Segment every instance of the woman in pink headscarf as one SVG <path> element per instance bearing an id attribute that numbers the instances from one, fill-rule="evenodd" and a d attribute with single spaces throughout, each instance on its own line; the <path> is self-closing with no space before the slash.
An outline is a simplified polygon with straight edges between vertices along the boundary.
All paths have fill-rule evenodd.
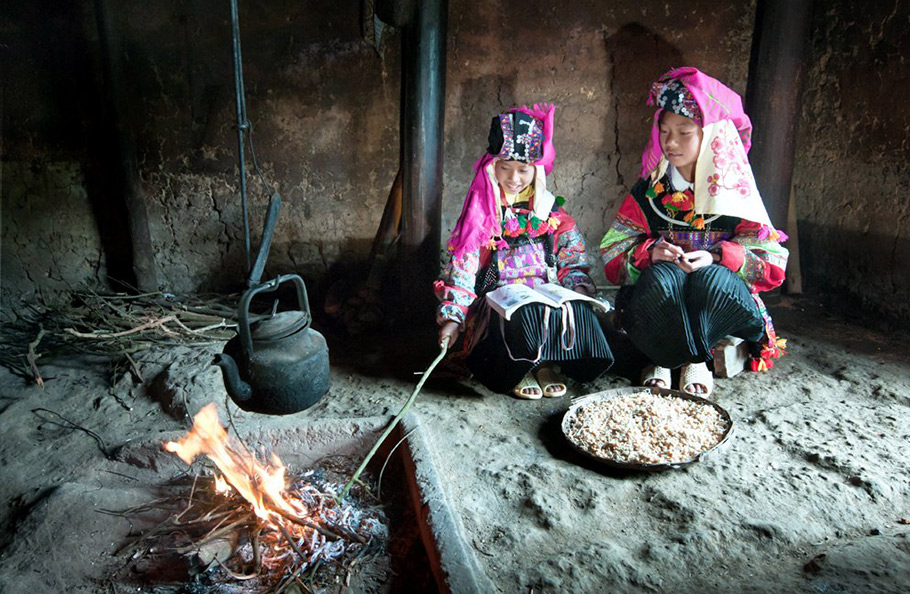
<path id="1" fill-rule="evenodd" d="M 528 399 L 562 396 L 567 388 L 555 371 L 557 364 L 563 374 L 582 382 L 593 380 L 612 364 L 613 359 L 600 326 L 589 304 L 570 300 L 561 310 L 533 302 L 522 306 L 506 320 L 488 306 L 483 295 L 506 284 L 522 284 L 535 287 L 551 282 L 587 295 L 594 295 L 583 239 L 571 217 L 563 209 L 564 198 L 555 196 L 546 189 L 546 177 L 552 170 L 556 152 L 552 143 L 554 106 L 547 104 L 513 109 L 492 119 L 487 153 L 474 164 L 475 176 L 448 244 L 449 260 L 434 288 L 440 302 L 437 313 L 440 343 L 447 339 L 450 346 L 464 330 L 466 362 L 475 379 L 495 392 L 512 392 L 517 398 Z"/>
<path id="2" fill-rule="evenodd" d="M 652 85 L 648 105 L 657 105 L 650 138 L 643 154 L 641 178 L 628 195 L 600 246 L 608 280 L 622 287 L 616 301 L 619 322 L 632 341 L 652 362 L 642 374 L 643 385 L 670 388 L 670 369 L 681 367 L 679 390 L 704 396 L 713 391 L 713 377 L 705 363 L 714 359 L 712 350 L 719 339 L 729 335 L 749 341 L 753 370 L 766 370 L 782 352 L 786 342 L 777 338 L 770 317 L 757 293 L 778 287 L 783 281 L 788 251 L 778 243 L 787 238 L 773 227 L 757 189 L 746 155 L 751 143 L 751 124 L 738 94 L 695 68 L 672 69 Z"/>

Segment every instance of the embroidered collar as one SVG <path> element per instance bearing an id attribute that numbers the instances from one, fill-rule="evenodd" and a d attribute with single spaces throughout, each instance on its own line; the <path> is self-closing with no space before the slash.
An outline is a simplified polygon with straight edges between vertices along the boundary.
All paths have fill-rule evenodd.
<path id="1" fill-rule="evenodd" d="M 645 195 L 653 212 L 672 225 L 688 227 L 704 231 L 706 226 L 722 215 L 716 215 L 709 217 L 695 213 L 694 206 L 694 195 L 692 186 L 671 166 L 667 174 L 650 185 Z M 673 181 L 673 173 L 678 177 L 677 181 L 681 181 L 680 185 L 687 186 L 683 191 L 677 190 Z M 662 208 L 658 207 L 659 203 Z"/>
<path id="2" fill-rule="evenodd" d="M 537 215 L 540 210 L 539 205 L 535 204 L 539 199 L 539 195 L 530 191 L 531 203 L 527 203 L 528 195 L 523 192 L 517 196 L 511 206 L 506 205 L 504 195 L 502 208 L 504 212 L 501 222 L 501 234 L 491 239 L 486 246 L 490 249 L 507 249 L 510 245 L 502 238 L 509 237 L 515 238 L 524 235 L 534 238 L 547 234 L 554 233 L 566 222 L 574 224 L 559 208 L 566 202 L 563 197 L 555 197 L 549 193 L 543 195 L 546 199 L 545 204 L 551 205 L 555 210 L 545 212 L 542 217 Z"/>

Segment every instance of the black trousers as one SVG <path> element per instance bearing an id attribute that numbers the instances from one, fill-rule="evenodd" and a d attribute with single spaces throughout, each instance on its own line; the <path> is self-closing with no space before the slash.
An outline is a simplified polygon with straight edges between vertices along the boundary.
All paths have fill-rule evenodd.
<path id="1" fill-rule="evenodd" d="M 574 340 L 565 331 L 562 311 L 534 302 L 514 311 L 509 321 L 501 319 L 495 311 L 483 311 L 488 308 L 484 299 L 473 314 L 481 316 L 489 313 L 490 319 L 485 335 L 477 340 L 467 357 L 466 362 L 475 379 L 494 392 L 506 393 L 513 389 L 527 373 L 546 363 L 557 363 L 565 375 L 579 382 L 585 382 L 594 380 L 611 366 L 614 359 L 598 319 L 589 305 L 576 301 L 567 302 L 574 318 Z"/>
<path id="2" fill-rule="evenodd" d="M 705 362 L 713 358 L 712 349 L 719 340 L 728 335 L 738 337 L 754 343 L 761 339 L 764 329 L 762 316 L 744 281 L 730 270 L 719 265 L 711 265 L 687 274 L 673 263 L 661 262 L 648 267 L 635 285 L 622 289 L 621 323 L 633 344 L 656 365 L 673 368 L 689 363 Z"/>

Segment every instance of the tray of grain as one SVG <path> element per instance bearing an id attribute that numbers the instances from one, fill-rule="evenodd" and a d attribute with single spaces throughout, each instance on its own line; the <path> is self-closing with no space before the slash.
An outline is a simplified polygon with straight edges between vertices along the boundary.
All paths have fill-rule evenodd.
<path id="1" fill-rule="evenodd" d="M 562 418 L 562 430 L 569 443 L 581 454 L 615 468 L 648 471 L 659 471 L 682 467 L 697 462 L 710 452 L 717 450 L 729 440 L 733 431 L 733 422 L 727 411 L 712 401 L 675 390 L 641 387 L 630 387 L 604 391 L 576 398 Z"/>

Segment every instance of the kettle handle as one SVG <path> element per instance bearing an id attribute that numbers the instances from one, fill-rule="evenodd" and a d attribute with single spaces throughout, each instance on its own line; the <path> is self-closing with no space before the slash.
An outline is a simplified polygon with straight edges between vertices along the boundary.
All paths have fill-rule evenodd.
<path id="1" fill-rule="evenodd" d="M 249 361 L 253 354 L 253 348 L 249 317 L 249 307 L 253 297 L 258 293 L 277 290 L 280 284 L 289 281 L 295 283 L 298 300 L 299 309 L 306 313 L 306 324 L 304 328 L 308 327 L 312 319 L 305 285 L 302 278 L 297 274 L 279 275 L 279 276 L 271 280 L 249 289 L 242 295 L 238 311 L 238 319 L 239 333 L 241 345 Z"/>

